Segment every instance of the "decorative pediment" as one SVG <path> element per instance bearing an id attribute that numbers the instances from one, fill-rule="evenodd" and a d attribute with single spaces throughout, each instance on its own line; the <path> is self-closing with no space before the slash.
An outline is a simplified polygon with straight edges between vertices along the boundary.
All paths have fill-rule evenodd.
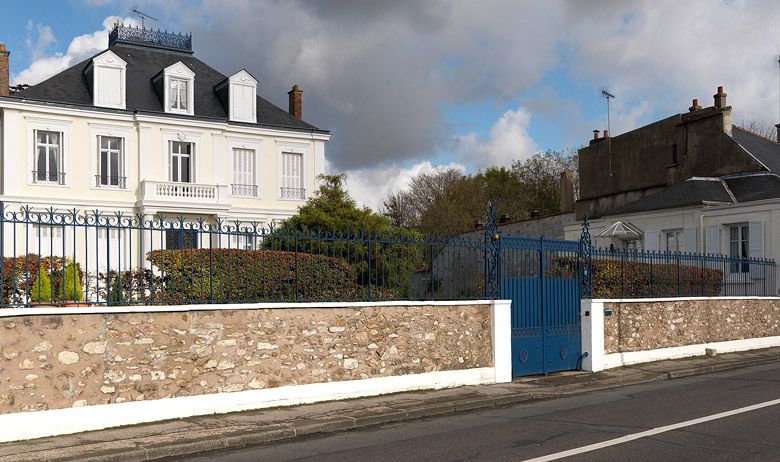
<path id="1" fill-rule="evenodd" d="M 100 107 L 125 109 L 126 105 L 126 70 L 127 62 L 110 50 L 108 50 L 93 59 L 89 65 L 85 70 L 85 74 L 89 83 L 93 98 L 93 105 Z"/>

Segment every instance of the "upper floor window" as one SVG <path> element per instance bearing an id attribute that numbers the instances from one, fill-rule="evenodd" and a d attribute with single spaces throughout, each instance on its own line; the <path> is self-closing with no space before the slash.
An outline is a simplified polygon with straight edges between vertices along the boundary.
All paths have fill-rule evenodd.
<path id="1" fill-rule="evenodd" d="M 96 106 L 112 108 L 125 109 L 126 105 L 126 62 L 109 49 L 102 54 L 94 58 L 84 72 L 88 82 L 92 85 L 93 104 Z"/>
<path id="2" fill-rule="evenodd" d="M 282 172 L 280 197 L 284 199 L 291 199 L 304 200 L 306 196 L 303 186 L 303 155 L 299 153 L 283 152 L 281 158 L 282 163 L 281 174 Z"/>
<path id="3" fill-rule="evenodd" d="M 193 144 L 188 142 L 172 141 L 170 143 L 170 180 L 174 182 L 192 182 L 192 164 Z"/>
<path id="4" fill-rule="evenodd" d="M 750 271 L 750 264 L 746 261 L 740 262 L 733 259 L 746 259 L 750 257 L 749 244 L 750 235 L 748 223 L 729 226 L 729 255 L 732 259 L 730 266 L 730 273 L 746 273 Z"/>
<path id="5" fill-rule="evenodd" d="M 119 137 L 105 136 L 99 136 L 98 174 L 96 176 L 96 186 L 101 187 L 109 187 L 126 188 L 126 178 L 124 170 L 124 152 L 123 139 Z"/>
<path id="6" fill-rule="evenodd" d="M 255 197 L 258 193 L 255 178 L 255 151 L 250 149 L 245 149 L 233 148 L 232 171 L 233 178 L 232 187 L 232 194 L 236 196 L 244 196 Z"/>
<path id="7" fill-rule="evenodd" d="M 36 145 L 35 164 L 33 174 L 33 183 L 45 183 L 64 184 L 64 173 L 62 170 L 63 161 L 62 154 L 62 133 L 58 132 L 41 130 L 36 130 L 35 135 Z"/>
<path id="8" fill-rule="evenodd" d="M 170 78 L 169 83 L 169 92 L 168 90 L 170 108 L 176 110 L 187 112 L 189 107 L 188 102 L 188 92 L 189 94 L 188 86 L 189 82 L 187 80 L 175 78 Z"/>

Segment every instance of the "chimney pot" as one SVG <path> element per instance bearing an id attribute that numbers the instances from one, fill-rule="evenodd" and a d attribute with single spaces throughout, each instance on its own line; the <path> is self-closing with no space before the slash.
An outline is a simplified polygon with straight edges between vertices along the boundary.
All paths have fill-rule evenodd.
<path id="1" fill-rule="evenodd" d="M 689 109 L 690 113 L 691 112 L 702 109 L 701 108 L 701 105 L 700 107 L 697 97 L 692 100 L 692 105 Z"/>
<path id="2" fill-rule="evenodd" d="M 719 109 L 724 108 L 727 106 L 726 102 L 726 98 L 727 94 L 723 90 L 723 86 L 718 86 L 717 92 L 714 96 L 714 106 Z"/>
<path id="3" fill-rule="evenodd" d="M 609 132 L 606 128 L 603 132 L 603 138 L 609 138 Z"/>
<path id="4" fill-rule="evenodd" d="M 599 139 L 600 130 L 593 130 L 594 136 L 593 140 L 594 139 L 595 140 Z"/>
<path id="5" fill-rule="evenodd" d="M 295 118 L 300 120 L 302 116 L 302 91 L 297 83 L 292 88 L 288 93 L 289 99 L 289 113 L 295 117 Z"/>
<path id="6" fill-rule="evenodd" d="M 10 51 L 7 51 L 4 44 L 0 44 L 0 96 L 8 96 L 10 92 L 9 69 L 9 61 Z"/>

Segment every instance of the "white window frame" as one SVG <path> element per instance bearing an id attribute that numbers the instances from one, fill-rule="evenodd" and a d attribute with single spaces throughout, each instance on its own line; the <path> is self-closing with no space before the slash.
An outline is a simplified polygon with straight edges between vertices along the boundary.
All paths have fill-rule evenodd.
<path id="1" fill-rule="evenodd" d="M 311 144 L 303 143 L 277 142 L 277 198 L 280 200 L 295 201 L 300 202 L 305 201 L 308 196 L 311 192 L 307 172 L 311 150 Z M 304 190 L 304 196 L 302 199 L 292 198 L 283 198 L 281 190 L 283 186 L 283 159 L 285 153 L 297 154 L 301 154 L 301 186 Z"/>
<path id="2" fill-rule="evenodd" d="M 163 80 L 163 94 L 165 111 L 169 113 L 187 115 L 194 115 L 194 95 L 195 73 L 180 61 L 163 70 L 164 77 Z M 170 88 L 172 80 L 178 80 L 187 82 L 187 105 L 185 109 L 176 108 L 172 107 L 171 102 Z"/>
<path id="3" fill-rule="evenodd" d="M 227 181 L 230 185 L 230 194 L 234 197 L 242 197 L 259 198 L 262 194 L 260 175 L 262 166 L 261 159 L 261 152 L 262 140 L 234 137 L 228 137 L 226 145 L 226 153 L 224 158 L 228 160 L 224 164 L 227 170 Z M 254 183 L 257 187 L 257 196 L 249 196 L 241 195 L 237 196 L 232 194 L 233 174 L 233 153 L 235 149 L 254 150 Z"/>
<path id="4" fill-rule="evenodd" d="M 163 155 L 159 157 L 162 159 L 159 181 L 171 182 L 171 174 L 170 151 L 171 141 L 187 142 L 192 143 L 193 147 L 191 155 L 191 183 L 197 183 L 202 176 L 200 160 L 198 156 L 203 152 L 201 140 L 202 136 L 201 132 L 175 130 L 164 129 L 160 131 L 162 135 L 161 151 Z"/>
<path id="5" fill-rule="evenodd" d="M 195 183 L 194 172 L 195 147 L 194 143 L 188 141 L 170 140 L 168 146 L 168 162 L 169 166 L 168 179 L 169 182 L 187 183 Z M 176 163 L 179 169 L 177 177 L 180 179 L 174 181 L 173 159 L 174 157 L 185 158 L 185 157 L 189 159 L 189 171 L 187 172 L 189 181 L 181 181 L 182 175 L 181 161 Z M 173 147 L 177 145 L 190 145 L 190 152 L 185 155 L 183 152 L 175 153 Z"/>
<path id="6" fill-rule="evenodd" d="M 663 240 L 664 250 L 668 252 L 682 252 L 685 246 L 684 237 L 684 230 L 680 228 L 675 229 L 663 230 Z M 676 248 L 672 249 L 669 248 L 669 237 L 674 237 L 676 245 Z"/>
<path id="7" fill-rule="evenodd" d="M 749 223 L 745 222 L 735 223 L 726 225 L 728 241 L 728 254 L 730 258 L 735 258 L 732 252 L 732 245 L 736 243 L 737 245 L 737 251 L 740 255 L 736 256 L 736 258 L 750 258 L 750 237 Z M 742 274 L 750 272 L 750 263 L 734 263 L 730 261 L 729 264 L 729 274 Z M 737 231 L 737 240 L 732 239 L 731 233 L 735 228 Z M 747 231 L 747 238 L 744 240 L 744 231 Z"/>
<path id="8" fill-rule="evenodd" d="M 111 125 L 99 123 L 90 123 L 90 150 L 91 168 L 90 185 L 91 189 L 117 189 L 124 190 L 131 189 L 130 186 L 133 177 L 130 169 L 129 158 L 130 156 L 128 152 L 130 148 L 129 142 L 131 138 L 131 127 L 118 125 Z M 100 160 L 100 137 L 114 137 L 121 138 L 122 142 L 122 165 L 120 171 L 125 175 L 125 188 L 121 188 L 114 186 L 98 185 L 96 179 L 100 172 L 98 167 Z"/>
<path id="9" fill-rule="evenodd" d="M 257 111 L 256 107 L 257 93 L 257 80 L 245 70 L 242 70 L 229 77 L 228 81 L 229 89 L 229 113 L 231 121 L 256 123 L 256 117 Z M 250 113 L 249 118 L 242 118 L 238 116 L 236 111 L 241 103 L 237 97 L 239 88 L 250 88 L 252 96 L 248 109 Z"/>
<path id="10" fill-rule="evenodd" d="M 27 179 L 27 184 L 42 187 L 54 187 L 61 188 L 70 186 L 70 131 L 71 121 L 56 119 L 46 119 L 31 117 L 25 117 L 28 144 L 27 153 L 28 164 L 24 174 Z M 48 131 L 60 133 L 60 172 L 64 173 L 62 184 L 55 182 L 34 181 L 32 172 L 37 170 L 37 131 Z"/>
<path id="11" fill-rule="evenodd" d="M 126 109 L 126 67 L 127 63 L 117 55 L 108 49 L 102 54 L 94 58 L 91 63 L 92 68 L 93 90 L 93 105 L 100 107 L 122 109 Z M 114 69 L 120 71 L 119 94 L 120 103 L 116 104 L 107 103 L 100 100 L 104 95 L 105 90 L 100 86 L 100 74 L 102 69 Z"/>

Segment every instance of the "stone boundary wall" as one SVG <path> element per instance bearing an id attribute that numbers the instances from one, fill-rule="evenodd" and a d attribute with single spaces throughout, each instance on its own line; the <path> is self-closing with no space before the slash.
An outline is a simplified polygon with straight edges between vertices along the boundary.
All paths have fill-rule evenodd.
<path id="1" fill-rule="evenodd" d="M 53 311 L 19 309 L 0 311 L 0 414 L 263 389 L 287 386 L 493 367 L 491 304 L 465 302 L 458 304 L 350 304 L 313 307 L 288 305 L 274 308 L 211 309 L 197 308 L 130 308 L 92 313 L 89 309 Z"/>
<path id="2" fill-rule="evenodd" d="M 613 302 L 603 299 L 604 319 L 604 350 L 605 354 L 632 352 L 736 340 L 780 336 L 780 298 L 700 298 L 696 299 L 667 299 Z"/>

